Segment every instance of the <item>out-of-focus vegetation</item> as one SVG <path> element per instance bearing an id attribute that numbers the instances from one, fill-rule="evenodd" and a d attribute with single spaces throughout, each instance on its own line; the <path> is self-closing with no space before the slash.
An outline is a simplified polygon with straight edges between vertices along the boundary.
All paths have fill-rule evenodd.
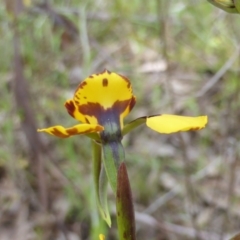
<path id="1" fill-rule="evenodd" d="M 59 124 L 67 126 L 75 122 L 67 113 L 63 105 L 65 100 L 71 97 L 78 83 L 90 74 L 107 69 L 127 76 L 132 82 L 134 93 L 137 97 L 137 103 L 127 120 L 144 115 L 159 113 L 168 113 L 190 115 L 209 115 L 209 123 L 204 131 L 170 135 L 160 135 L 144 128 L 135 131 L 124 139 L 128 169 L 135 205 L 138 240 L 174 239 L 204 239 L 209 240 L 228 239 L 240 230 L 240 166 L 239 162 L 240 116 L 239 46 L 240 38 L 239 24 L 240 16 L 228 14 L 205 1 L 187 0 L 176 1 L 156 0 L 149 1 L 101 0 L 15 1 L 23 4 L 16 12 L 14 1 L 6 0 L 0 3 L 0 47 L 1 51 L 0 64 L 0 130 L 0 239 L 29 240 L 73 240 L 98 239 L 98 233 L 104 233 L 107 239 L 116 239 L 116 222 L 110 230 L 98 216 L 93 190 L 90 143 L 88 138 L 79 136 L 63 140 L 41 134 L 36 135 L 32 129 Z M 114 217 L 114 198 L 109 188 L 111 213 Z"/>

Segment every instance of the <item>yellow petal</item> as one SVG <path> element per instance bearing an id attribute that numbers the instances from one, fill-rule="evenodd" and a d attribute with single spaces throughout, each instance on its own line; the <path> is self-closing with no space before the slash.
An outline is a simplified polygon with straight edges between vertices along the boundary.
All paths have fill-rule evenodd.
<path id="1" fill-rule="evenodd" d="M 105 240 L 105 236 L 103 234 L 99 234 L 99 240 Z"/>
<path id="2" fill-rule="evenodd" d="M 207 123 L 208 119 L 207 116 L 191 117 L 184 116 L 170 115 L 164 114 L 162 115 L 148 117 L 146 121 L 146 125 L 150 128 L 157 132 L 167 134 L 182 131 L 200 130 L 200 129 L 204 128 Z"/>
<path id="3" fill-rule="evenodd" d="M 115 102 L 120 101 L 130 100 L 132 97 L 132 89 L 130 81 L 126 78 L 122 76 L 112 72 L 106 70 L 103 72 L 98 74 L 94 74 L 90 76 L 81 83 L 75 93 L 74 100 L 78 106 L 79 105 L 89 104 L 87 102 L 98 103 L 102 105 L 104 109 L 110 108 Z"/>
<path id="4" fill-rule="evenodd" d="M 65 105 L 70 115 L 79 120 L 86 123 L 91 123 L 103 125 L 103 122 L 107 119 L 112 116 L 117 119 L 120 119 L 121 126 L 123 119 L 131 110 L 136 103 L 135 96 L 133 96 L 132 89 L 130 81 L 126 78 L 120 75 L 105 70 L 103 73 L 95 74 L 90 76 L 82 82 L 81 82 L 76 91 L 73 100 L 68 100 Z"/>
<path id="5" fill-rule="evenodd" d="M 39 129 L 36 131 L 41 132 L 45 132 L 50 134 L 61 138 L 65 138 L 69 137 L 73 135 L 84 134 L 95 132 L 99 132 L 103 130 L 104 129 L 102 126 L 94 124 L 79 124 L 69 128 L 64 128 L 64 127 L 59 125 L 43 129 Z"/>

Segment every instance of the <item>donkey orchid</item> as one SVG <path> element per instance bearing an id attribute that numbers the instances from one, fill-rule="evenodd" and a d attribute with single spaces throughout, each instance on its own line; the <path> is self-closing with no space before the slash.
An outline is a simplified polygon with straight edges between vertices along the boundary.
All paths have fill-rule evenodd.
<path id="1" fill-rule="evenodd" d="M 59 125 L 38 130 L 38 132 L 46 132 L 52 135 L 62 138 L 66 138 L 74 135 L 85 134 L 102 142 L 109 141 L 120 138 L 131 130 L 144 123 L 150 128 L 158 132 L 167 134 L 181 131 L 198 130 L 204 128 L 207 122 L 207 116 L 191 117 L 164 114 L 158 115 L 140 117 L 124 126 L 123 120 L 133 108 L 136 102 L 136 98 L 132 92 L 132 87 L 130 81 L 124 76 L 105 70 L 104 72 L 92 75 L 80 83 L 75 92 L 73 99 L 70 99 L 65 102 L 65 106 L 69 114 L 74 118 L 82 123 L 69 128 L 65 128 Z M 97 133 L 92 135 L 88 133 Z"/>
<path id="2" fill-rule="evenodd" d="M 121 75 L 106 70 L 100 73 L 91 75 L 79 84 L 72 99 L 65 101 L 65 107 L 70 115 L 81 123 L 69 128 L 65 128 L 59 125 L 37 130 L 40 132 L 45 132 L 61 138 L 66 138 L 75 135 L 84 134 L 93 139 L 93 163 L 95 188 L 97 199 L 99 209 L 103 217 L 110 226 L 111 222 L 108 210 L 106 194 L 107 184 L 109 182 L 115 194 L 117 193 L 117 175 L 120 164 L 125 160 L 125 153 L 121 141 L 123 136 L 138 126 L 144 123 L 150 128 L 157 132 L 167 134 L 181 131 L 198 130 L 204 128 L 207 123 L 207 116 L 192 117 L 171 115 L 164 114 L 140 117 L 129 123 L 124 126 L 124 119 L 132 109 L 136 102 L 136 97 L 133 95 L 131 83 L 127 78 Z"/>

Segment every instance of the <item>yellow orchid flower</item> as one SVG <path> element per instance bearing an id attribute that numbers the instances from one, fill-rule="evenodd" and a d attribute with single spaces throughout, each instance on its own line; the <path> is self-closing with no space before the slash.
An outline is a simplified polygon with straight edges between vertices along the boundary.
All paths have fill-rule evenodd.
<path id="1" fill-rule="evenodd" d="M 207 116 L 193 117 L 170 115 L 164 114 L 138 118 L 124 127 L 123 119 L 126 117 L 135 105 L 136 99 L 132 92 L 131 82 L 125 77 L 115 73 L 105 70 L 104 72 L 92 75 L 80 83 L 72 99 L 66 101 L 65 106 L 69 114 L 74 118 L 82 123 L 69 128 L 65 128 L 59 125 L 43 129 L 37 130 L 40 132 L 46 132 L 57 137 L 64 138 L 79 134 L 100 133 L 101 141 L 108 141 L 108 139 L 114 136 L 120 137 L 139 125 L 145 122 L 148 127 L 158 132 L 167 134 L 181 131 L 198 130 L 204 128 L 207 122 Z"/>
<path id="2" fill-rule="evenodd" d="M 65 107 L 70 115 L 81 123 L 69 128 L 65 128 L 59 125 L 37 130 L 40 132 L 45 132 L 61 138 L 66 138 L 75 135 L 83 134 L 93 139 L 92 143 L 93 153 L 93 166 L 94 184 L 98 208 L 104 220 L 111 226 L 111 220 L 107 202 L 107 184 L 109 182 L 115 194 L 117 194 L 117 178 L 119 166 L 125 159 L 124 149 L 121 143 L 122 137 L 130 131 L 143 123 L 148 127 L 157 132 L 167 134 L 181 131 L 198 130 L 203 128 L 207 123 L 207 116 L 193 117 L 170 115 L 164 114 L 140 117 L 129 123 L 124 126 L 124 118 L 130 113 L 136 102 L 136 98 L 133 94 L 130 81 L 124 76 L 106 70 L 98 74 L 93 74 L 83 81 L 78 86 L 72 99 L 66 100 Z M 120 214 L 119 217 L 126 218 L 123 222 L 129 223 L 128 215 Z M 104 240 L 104 235 L 99 235 L 100 239 Z"/>

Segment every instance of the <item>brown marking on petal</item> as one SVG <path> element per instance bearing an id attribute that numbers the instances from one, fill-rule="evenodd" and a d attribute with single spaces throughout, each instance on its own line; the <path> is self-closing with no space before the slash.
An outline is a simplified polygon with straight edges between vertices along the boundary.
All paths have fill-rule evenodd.
<path id="1" fill-rule="evenodd" d="M 129 105 L 129 112 L 132 110 L 136 103 L 136 98 L 134 97 L 133 96 Z"/>
<path id="2" fill-rule="evenodd" d="M 196 127 L 194 128 L 190 128 L 190 131 L 196 131 L 202 129 L 200 127 Z"/>
<path id="3" fill-rule="evenodd" d="M 102 79 L 102 83 L 103 87 L 107 87 L 108 85 L 108 80 L 109 79 L 106 78 Z"/>
<path id="4" fill-rule="evenodd" d="M 105 126 L 113 126 L 114 123 L 117 127 L 111 130 L 109 129 L 106 131 L 101 132 L 101 137 L 103 141 L 109 141 L 113 139 L 121 139 L 122 135 L 121 134 L 121 122 L 120 124 L 121 118 L 120 120 L 121 115 L 125 112 L 129 112 L 129 108 L 133 107 L 135 102 L 135 98 L 133 96 L 132 98 L 125 100 L 121 101 L 117 100 L 112 106 L 113 107 L 105 108 L 98 102 L 87 102 L 86 104 L 78 105 L 77 107 L 77 111 L 81 114 L 87 119 L 88 119 L 90 123 L 92 121 L 88 118 L 90 117 L 94 117 L 97 121 L 98 124 L 104 127 Z"/>
<path id="5" fill-rule="evenodd" d="M 79 87 L 77 87 L 83 89 L 87 84 L 87 82 L 86 81 L 82 81 L 84 82 L 80 83 Z"/>
<path id="6" fill-rule="evenodd" d="M 85 117 L 86 124 L 87 122 L 89 124 L 90 123 L 88 119 Z"/>
<path id="7" fill-rule="evenodd" d="M 84 95 L 84 99 L 87 99 L 86 95 L 85 97 Z"/>
<path id="8" fill-rule="evenodd" d="M 51 132 L 55 135 L 62 138 L 66 138 L 72 135 L 83 134 L 94 132 L 98 132 L 103 130 L 104 128 L 101 126 L 97 126 L 94 128 L 90 128 L 84 131 L 80 132 L 79 133 L 77 128 L 66 129 L 66 131 L 68 135 L 65 134 L 61 132 L 55 128 Z"/>
<path id="9" fill-rule="evenodd" d="M 81 93 L 77 91 L 79 91 L 79 89 L 83 89 L 85 85 L 86 87 L 87 83 L 88 82 L 85 81 L 81 82 L 78 86 L 75 91 L 75 97 L 77 92 L 78 92 L 79 96 L 80 94 Z"/>
<path id="10" fill-rule="evenodd" d="M 80 98 L 79 99 L 78 95 L 73 96 L 79 100 Z"/>
<path id="11" fill-rule="evenodd" d="M 75 106 L 73 102 L 74 101 L 69 101 L 71 102 L 67 102 L 66 101 L 65 106 L 70 116 L 71 115 L 73 118 L 74 116 Z"/>
<path id="12" fill-rule="evenodd" d="M 97 126 L 95 129 L 95 131 L 103 131 L 104 129 L 104 127 L 102 126 Z"/>
<path id="13" fill-rule="evenodd" d="M 75 100 L 75 102 L 78 106 L 79 105 L 79 101 Z"/>
<path id="14" fill-rule="evenodd" d="M 67 129 L 66 132 L 70 135 L 76 135 L 78 132 L 77 128 L 70 128 L 72 129 Z"/>
<path id="15" fill-rule="evenodd" d="M 78 111 L 82 114 L 84 115 L 93 116 L 97 119 L 99 124 L 102 125 L 107 122 L 110 121 L 119 121 L 119 116 L 120 118 L 121 112 L 122 114 L 133 100 L 131 98 L 130 100 L 120 101 L 116 101 L 111 108 L 105 109 L 104 110 L 103 106 L 98 103 L 87 102 L 89 103 L 82 105 L 81 104 L 78 108 Z M 132 105 L 134 103 L 133 101 Z"/>
<path id="16" fill-rule="evenodd" d="M 50 132 L 53 134 L 59 137 L 63 138 L 67 138 L 68 136 L 57 129 L 56 128 L 52 128 L 54 129 Z"/>
<path id="17" fill-rule="evenodd" d="M 94 128 L 90 128 L 86 130 L 81 132 L 80 134 L 84 134 L 94 132 L 102 131 L 103 129 L 103 127 L 101 126 L 97 126 Z"/>
<path id="18" fill-rule="evenodd" d="M 117 75 L 121 76 L 127 83 L 127 88 L 130 88 L 131 87 L 131 83 L 130 80 L 126 77 L 120 74 Z"/>
<path id="19" fill-rule="evenodd" d="M 92 116 L 96 118 L 98 124 L 104 127 L 105 126 L 114 124 L 118 127 L 113 130 L 110 130 L 101 132 L 101 137 L 102 141 L 111 141 L 114 139 L 121 139 L 121 134 L 120 117 L 122 113 L 126 111 L 129 107 L 129 106 L 131 99 L 127 99 L 129 100 L 121 101 L 116 101 L 113 105 L 112 107 L 105 109 L 101 104 L 97 103 L 89 102 L 85 104 L 78 106 L 78 110 L 81 114 L 86 116 L 87 115 L 92 117 Z"/>
<path id="20" fill-rule="evenodd" d="M 94 78 L 93 75 L 91 75 L 87 78 Z"/>
<path id="21" fill-rule="evenodd" d="M 98 115 L 99 109 L 103 108 L 102 107 L 99 103 L 93 103 L 89 102 L 86 104 L 81 105 L 78 107 L 78 111 L 84 115 L 93 116 L 94 116 Z"/>

